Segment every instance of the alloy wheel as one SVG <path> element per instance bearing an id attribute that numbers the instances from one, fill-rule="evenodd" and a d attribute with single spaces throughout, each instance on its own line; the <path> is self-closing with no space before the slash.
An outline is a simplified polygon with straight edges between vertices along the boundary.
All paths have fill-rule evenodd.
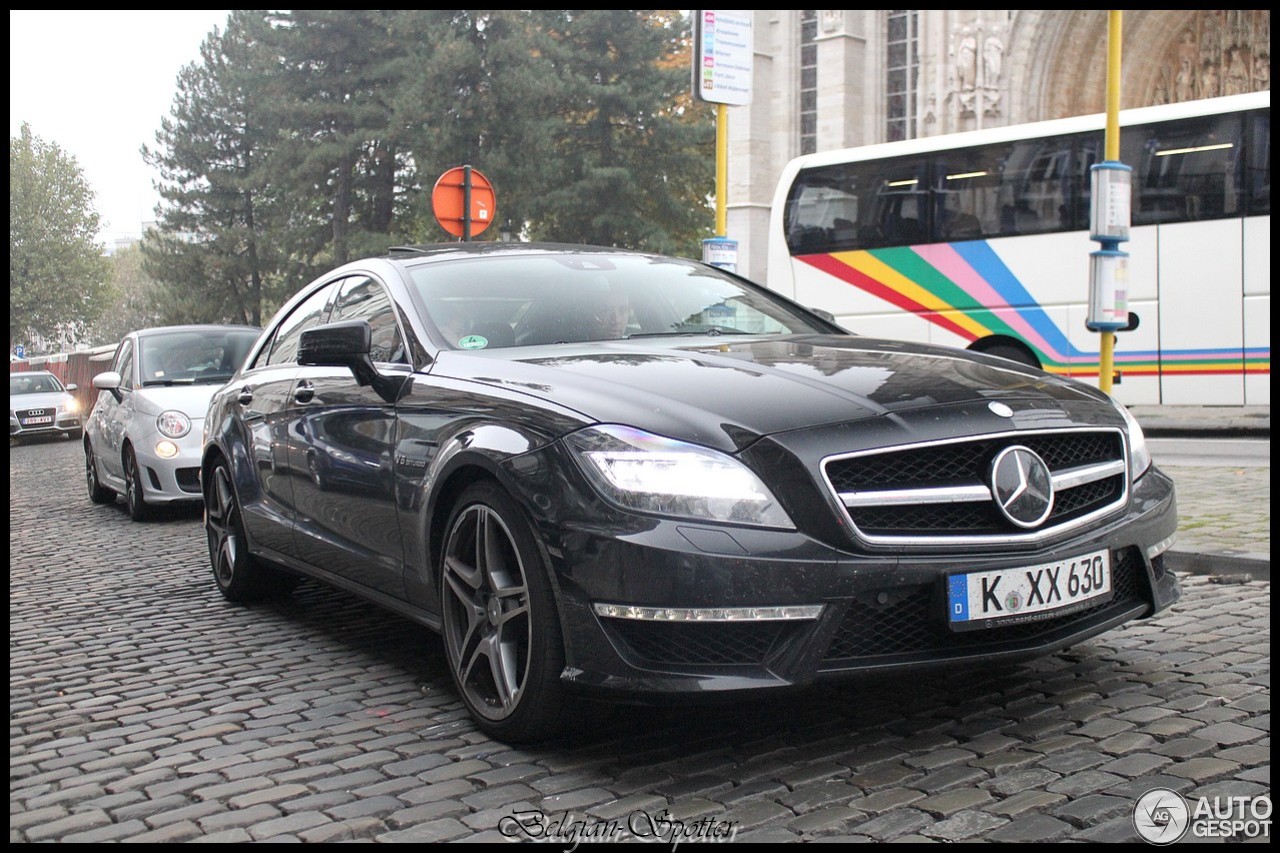
<path id="1" fill-rule="evenodd" d="M 495 510 L 483 504 L 473 504 L 456 517 L 446 543 L 444 561 L 444 630 L 451 666 L 470 707 L 487 720 L 501 721 L 516 711 L 528 682 L 532 641 L 532 626 L 526 570 L 508 526 Z"/>
<path id="2" fill-rule="evenodd" d="M 140 471 L 133 449 L 130 447 L 125 450 L 124 463 L 124 477 L 126 489 L 126 502 L 131 518 L 136 521 L 142 520 L 148 515 L 148 509 L 145 502 Z"/>
<path id="3" fill-rule="evenodd" d="M 96 456 L 93 451 L 91 444 L 86 440 L 84 444 L 85 458 L 85 473 L 87 486 L 90 499 L 93 503 L 102 504 L 108 503 L 114 500 L 115 492 L 102 485 L 98 475 L 96 463 Z"/>
<path id="4" fill-rule="evenodd" d="M 205 519 L 212 567 L 219 586 L 224 589 L 230 586 L 235 578 L 237 563 L 240 556 L 238 508 L 227 469 L 221 464 L 215 468 Z"/>

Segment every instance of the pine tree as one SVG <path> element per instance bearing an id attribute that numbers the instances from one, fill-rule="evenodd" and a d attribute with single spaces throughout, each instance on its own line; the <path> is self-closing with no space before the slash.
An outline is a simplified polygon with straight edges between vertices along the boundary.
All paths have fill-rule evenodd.
<path id="1" fill-rule="evenodd" d="M 168 322 L 235 322 L 261 325 L 267 310 L 280 300 L 284 277 L 291 266 L 314 267 L 313 259 L 291 255 L 286 237 L 291 226 L 283 193 L 270 180 L 269 162 L 279 132 L 268 87 L 264 83 L 274 62 L 262 43 L 265 27 L 260 14 L 238 11 L 231 14 L 225 33 L 214 30 L 201 47 L 201 59 L 181 70 L 171 114 L 163 120 L 154 147 L 143 146 L 143 157 L 161 173 L 157 186 L 162 198 L 157 230 L 148 233 L 143 243 L 144 270 L 163 285 L 167 296 L 163 314 Z"/>
<path id="2" fill-rule="evenodd" d="M 334 264 L 386 249 L 391 243 L 402 242 L 404 231 L 399 228 L 406 167 L 388 102 L 403 84 L 393 71 L 406 48 L 403 39 L 393 36 L 393 23 L 401 13 L 390 10 L 294 10 L 271 19 L 270 43 L 280 60 L 274 83 L 276 119 L 286 131 L 278 136 L 272 168 L 277 185 L 290 187 L 299 226 L 309 234 L 309 246 L 318 253 L 325 246 Z"/>
<path id="3" fill-rule="evenodd" d="M 549 160 L 553 173 L 544 177 L 546 191 L 535 200 L 529 216 L 531 233 L 538 238 L 638 248 L 697 256 L 702 237 L 711 235 L 712 215 L 707 200 L 714 188 L 714 127 L 709 108 L 690 99 L 688 22 L 676 11 L 589 10 L 535 12 L 558 87 L 555 111 L 544 118 L 544 132 L 554 140 Z"/>

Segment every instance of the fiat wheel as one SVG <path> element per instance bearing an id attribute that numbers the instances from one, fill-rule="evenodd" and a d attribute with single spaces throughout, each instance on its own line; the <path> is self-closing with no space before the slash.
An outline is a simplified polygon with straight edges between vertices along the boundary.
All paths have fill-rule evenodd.
<path id="1" fill-rule="evenodd" d="M 100 481 L 97 469 L 96 457 L 93 451 L 91 443 L 87 439 L 84 443 L 86 480 L 90 501 L 96 504 L 107 504 L 113 502 L 116 496 L 115 491 L 102 485 Z"/>
<path id="2" fill-rule="evenodd" d="M 132 446 L 126 446 L 123 459 L 124 477 L 126 489 L 126 502 L 130 517 L 135 521 L 143 521 L 149 518 L 151 514 L 151 508 L 146 504 L 141 477 L 140 469 Z"/>

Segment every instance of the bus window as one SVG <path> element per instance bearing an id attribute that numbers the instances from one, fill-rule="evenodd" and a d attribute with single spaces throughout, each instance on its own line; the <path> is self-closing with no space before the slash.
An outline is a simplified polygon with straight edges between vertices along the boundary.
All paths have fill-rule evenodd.
<path id="1" fill-rule="evenodd" d="M 858 197 L 855 186 L 841 186 L 838 181 L 816 180 L 811 183 L 799 184 L 788 208 L 790 226 L 789 233 L 793 251 L 829 251 L 833 245 L 847 246 L 856 242 L 855 224 L 858 216 Z"/>
<path id="2" fill-rule="evenodd" d="M 1008 146 L 993 145 L 980 148 L 967 148 L 939 154 L 935 161 L 935 219 L 937 238 L 946 241 L 960 241 L 978 239 L 985 234 L 997 234 L 1000 230 L 1000 186 L 1002 163 Z"/>
<path id="3" fill-rule="evenodd" d="M 1269 133 L 1269 109 L 1250 115 L 1247 121 L 1248 144 L 1245 181 L 1245 186 L 1248 196 L 1248 215 L 1270 215 L 1270 156 Z"/>
<path id="4" fill-rule="evenodd" d="M 1004 236 L 1044 233 L 1074 228 L 1070 214 L 1081 190 L 1073 152 L 1076 136 L 1069 135 L 1018 142 L 1008 145 L 1001 159 L 1000 210 L 998 234 Z"/>
<path id="5" fill-rule="evenodd" d="M 1243 214 L 1240 192 L 1243 121 L 1239 113 L 1139 126 L 1127 129 L 1121 136 L 1121 161 L 1135 167 L 1132 225 L 1211 219 Z"/>
<path id="6" fill-rule="evenodd" d="M 929 242 L 928 159 L 901 159 L 893 163 L 860 164 L 863 169 L 875 175 L 876 197 L 869 215 L 859 222 L 859 235 L 867 248 L 876 247 L 911 245 Z"/>
<path id="7" fill-rule="evenodd" d="M 887 173 L 883 162 L 859 162 L 809 169 L 799 174 L 789 194 L 784 211 L 784 225 L 791 255 L 926 243 L 928 234 L 927 159 L 896 160 Z"/>

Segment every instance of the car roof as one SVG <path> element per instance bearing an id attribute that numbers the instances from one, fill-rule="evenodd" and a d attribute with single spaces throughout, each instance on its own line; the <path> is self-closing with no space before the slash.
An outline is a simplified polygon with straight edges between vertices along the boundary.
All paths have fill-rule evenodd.
<path id="1" fill-rule="evenodd" d="M 392 246 L 384 257 L 391 260 L 402 261 L 417 258 L 432 258 L 489 255 L 525 255 L 563 253 L 586 254 L 623 254 L 639 256 L 654 256 L 655 253 L 619 247 L 547 242 L 518 242 L 512 243 L 488 241 L 484 242 L 461 242 Z"/>
<path id="2" fill-rule="evenodd" d="M 260 332 L 260 328 L 252 326 L 229 324 L 188 324 L 172 326 L 156 327 L 137 330 L 131 333 L 141 338 L 159 334 L 166 334 L 180 332 L 210 330 L 240 330 Z"/>

